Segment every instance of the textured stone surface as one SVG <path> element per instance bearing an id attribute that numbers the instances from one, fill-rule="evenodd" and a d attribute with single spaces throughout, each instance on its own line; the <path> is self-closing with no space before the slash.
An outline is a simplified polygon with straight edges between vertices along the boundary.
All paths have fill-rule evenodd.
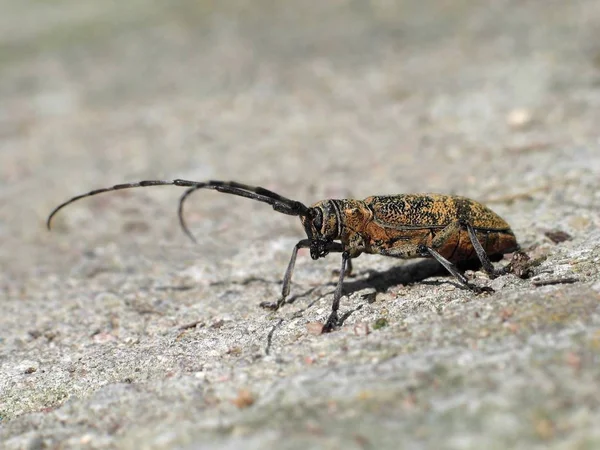
<path id="1" fill-rule="evenodd" d="M 181 1 L 177 2 L 1 1 L 0 31 L 0 441 L 6 449 L 77 448 L 309 448 L 600 448 L 600 29 L 600 3 L 592 0 L 560 1 L 356 2 Z M 401 261 L 364 255 L 355 261 L 356 277 L 346 283 L 341 313 L 350 313 L 342 329 L 326 336 L 315 334 L 330 307 L 339 260 L 333 255 L 316 262 L 301 251 L 291 292 L 295 301 L 275 314 L 259 309 L 259 302 L 276 298 L 292 247 L 303 234 L 298 219 L 273 212 L 268 206 L 213 192 L 196 193 L 185 209 L 198 244 L 191 244 L 179 230 L 176 217 L 178 188 L 153 188 L 109 194 L 84 201 L 58 215 L 53 234 L 44 229 L 45 216 L 58 202 L 89 189 L 149 178 L 232 179 L 261 185 L 308 204 L 321 199 L 409 192 L 439 192 L 469 196 L 490 206 L 511 224 L 523 247 L 541 263 L 530 281 L 507 276 L 491 281 L 479 272 L 469 274 L 498 292 L 477 296 L 459 289 L 429 261 Z"/>

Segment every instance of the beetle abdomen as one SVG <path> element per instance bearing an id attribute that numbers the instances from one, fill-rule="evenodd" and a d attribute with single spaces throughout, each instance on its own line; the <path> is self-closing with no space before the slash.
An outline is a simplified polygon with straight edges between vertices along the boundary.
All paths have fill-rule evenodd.
<path id="1" fill-rule="evenodd" d="M 504 254 L 516 251 L 519 247 L 515 237 L 507 222 L 487 207 L 469 198 L 436 194 L 404 194 L 392 196 L 372 196 L 363 201 L 372 212 L 372 222 L 369 226 L 368 236 L 377 236 L 384 247 L 396 247 L 401 255 L 401 246 L 422 244 L 428 246 L 434 246 L 436 236 L 446 228 L 458 222 L 470 223 L 475 230 L 479 241 L 487 254 L 491 256 Z M 436 251 L 452 262 L 456 262 L 478 258 L 465 228 L 459 228 L 448 234 L 441 247 L 436 247 Z M 407 257 L 415 257 L 409 251 Z"/>
<path id="2" fill-rule="evenodd" d="M 488 256 L 493 260 L 500 259 L 495 256 L 516 251 L 518 246 L 515 236 L 509 229 L 505 231 L 476 231 L 477 238 Z M 437 251 L 448 260 L 456 263 L 473 259 L 477 259 L 477 255 L 468 234 L 467 230 L 461 230 L 450 237 L 442 247 L 437 248 Z"/>

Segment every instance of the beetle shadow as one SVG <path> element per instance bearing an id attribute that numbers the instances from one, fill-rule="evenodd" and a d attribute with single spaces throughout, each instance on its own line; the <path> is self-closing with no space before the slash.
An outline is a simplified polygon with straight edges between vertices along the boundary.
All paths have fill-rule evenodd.
<path id="1" fill-rule="evenodd" d="M 429 259 L 423 259 L 416 262 L 397 266 L 384 271 L 367 270 L 357 274 L 358 279 L 352 281 L 344 280 L 343 290 L 345 295 L 350 295 L 355 292 L 369 288 L 374 288 L 377 293 L 382 293 L 395 286 L 402 285 L 407 285 L 422 282 L 428 278 L 436 276 L 450 276 L 448 271 L 440 264 L 437 261 Z M 436 284 L 449 282 L 452 283 L 452 277 L 448 281 L 438 282 L 428 282 L 428 284 Z M 367 277 L 362 276 L 366 273 Z"/>
<path id="2" fill-rule="evenodd" d="M 378 271 L 369 269 L 353 274 L 351 279 L 346 276 L 343 283 L 343 295 L 348 296 L 363 289 L 374 288 L 377 293 L 383 293 L 395 286 L 419 283 L 435 286 L 443 284 L 451 284 L 459 288 L 463 288 L 443 266 L 433 259 L 420 259 L 420 260 L 392 267 L 384 271 Z M 481 267 L 479 261 L 472 260 L 457 263 L 456 267 L 461 271 L 476 270 Z M 286 304 L 290 304 L 313 293 L 319 286 L 314 286 L 304 292 L 291 296 L 286 300 Z M 308 305 L 306 309 L 311 307 L 327 295 L 331 295 L 335 291 L 328 291 L 321 294 Z M 428 277 L 445 276 L 445 280 L 427 280 Z M 320 285 L 336 286 L 336 280 Z M 335 276 L 339 276 L 339 271 Z"/>
<path id="3" fill-rule="evenodd" d="M 435 260 L 427 259 L 423 259 L 416 262 L 393 267 L 385 271 L 366 270 L 367 277 L 353 281 L 344 281 L 343 294 L 348 296 L 354 293 L 367 288 L 374 288 L 377 293 L 383 293 L 395 286 L 413 284 L 419 282 L 434 285 L 449 283 L 459 287 L 460 286 L 446 269 Z M 339 327 L 354 313 L 365 305 L 360 305 L 354 309 L 346 312 L 339 320 Z M 426 279 L 435 276 L 447 276 L 448 280 L 438 281 L 425 281 Z M 460 268 L 464 270 L 472 267 L 470 264 Z"/>
<path id="4" fill-rule="evenodd" d="M 451 283 L 460 288 L 460 284 L 454 282 L 450 273 L 440 264 L 436 261 L 431 259 L 423 259 L 419 261 L 393 267 L 384 271 L 379 271 L 368 269 L 352 275 L 352 278 L 346 277 L 343 283 L 343 295 L 348 296 L 356 292 L 369 288 L 374 288 L 377 293 L 382 293 L 395 286 L 413 284 L 419 282 L 432 285 L 437 285 L 447 283 Z M 316 290 L 325 286 L 335 286 L 338 282 L 330 281 L 319 286 L 315 286 L 303 292 L 291 296 L 286 300 L 286 304 L 292 304 L 297 300 L 310 295 Z M 328 291 L 321 294 L 304 308 L 299 313 L 311 307 L 325 297 L 332 294 L 335 291 Z M 447 276 L 449 280 L 439 281 L 423 281 L 433 276 Z"/>

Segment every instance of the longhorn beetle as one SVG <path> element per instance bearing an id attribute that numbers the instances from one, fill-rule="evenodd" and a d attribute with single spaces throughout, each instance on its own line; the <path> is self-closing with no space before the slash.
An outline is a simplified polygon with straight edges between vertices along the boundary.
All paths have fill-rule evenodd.
<path id="1" fill-rule="evenodd" d="M 283 305 L 290 291 L 291 280 L 299 248 L 308 248 L 312 259 L 317 260 L 332 252 L 340 252 L 342 257 L 341 267 L 330 314 L 323 330 L 330 331 L 338 325 L 338 312 L 344 277 L 350 274 L 352 269 L 351 260 L 362 253 L 375 254 L 405 259 L 422 257 L 435 259 L 453 275 L 462 287 L 478 293 L 487 290 L 473 286 L 454 264 L 470 261 L 479 262 L 486 273 L 492 278 L 509 272 L 511 263 L 501 269 L 494 268 L 492 261 L 499 261 L 504 254 L 517 251 L 519 246 L 510 227 L 502 218 L 485 206 L 469 198 L 437 194 L 406 194 L 386 196 L 372 196 L 362 200 L 345 199 L 339 200 L 331 199 L 318 202 L 309 207 L 298 201 L 292 200 L 266 189 L 234 182 L 213 181 L 201 182 L 178 179 L 174 180 L 154 180 L 123 184 L 96 190 L 74 197 L 56 207 L 47 218 L 47 228 L 51 228 L 52 219 L 62 208 L 82 198 L 117 190 L 140 187 L 170 185 L 188 188 L 180 198 L 178 212 L 180 224 L 185 233 L 194 240 L 183 219 L 183 205 L 189 195 L 199 189 L 210 189 L 270 204 L 276 212 L 299 217 L 307 236 L 295 245 L 284 277 L 281 296 L 277 301 L 260 303 L 263 307 L 276 310 Z"/>

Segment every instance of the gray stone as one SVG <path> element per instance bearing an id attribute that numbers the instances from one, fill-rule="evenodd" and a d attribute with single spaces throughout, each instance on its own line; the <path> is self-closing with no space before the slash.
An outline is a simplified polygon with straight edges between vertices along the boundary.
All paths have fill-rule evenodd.
<path id="1" fill-rule="evenodd" d="M 1 2 L 0 42 L 0 448 L 215 448 L 366 448 L 533 449 L 600 448 L 600 272 L 600 46 L 600 1 L 327 2 L 149 2 L 64 1 L 54 4 L 26 0 Z M 328 315 L 340 262 L 336 254 L 315 262 L 304 250 L 299 254 L 289 303 L 275 313 L 260 309 L 259 302 L 277 299 L 293 245 L 304 236 L 299 221 L 258 203 L 213 192 L 196 192 L 187 202 L 184 213 L 199 244 L 190 243 L 178 228 L 176 209 L 181 189 L 157 187 L 107 194 L 72 205 L 57 216 L 52 234 L 44 229 L 46 216 L 55 205 L 81 192 L 118 183 L 153 178 L 228 179 L 257 184 L 302 202 L 390 193 L 435 192 L 465 195 L 487 204 L 511 224 L 523 247 L 535 261 L 534 280 L 576 278 L 576 282 L 545 285 L 508 275 L 491 281 L 477 271 L 473 282 L 496 289 L 494 294 L 476 295 L 458 288 L 432 261 L 402 261 L 372 256 L 358 257 L 341 302 L 341 315 L 349 313 L 342 328 L 324 336 L 313 332 Z M 546 236 L 549 229 L 572 237 L 557 244 Z"/>

